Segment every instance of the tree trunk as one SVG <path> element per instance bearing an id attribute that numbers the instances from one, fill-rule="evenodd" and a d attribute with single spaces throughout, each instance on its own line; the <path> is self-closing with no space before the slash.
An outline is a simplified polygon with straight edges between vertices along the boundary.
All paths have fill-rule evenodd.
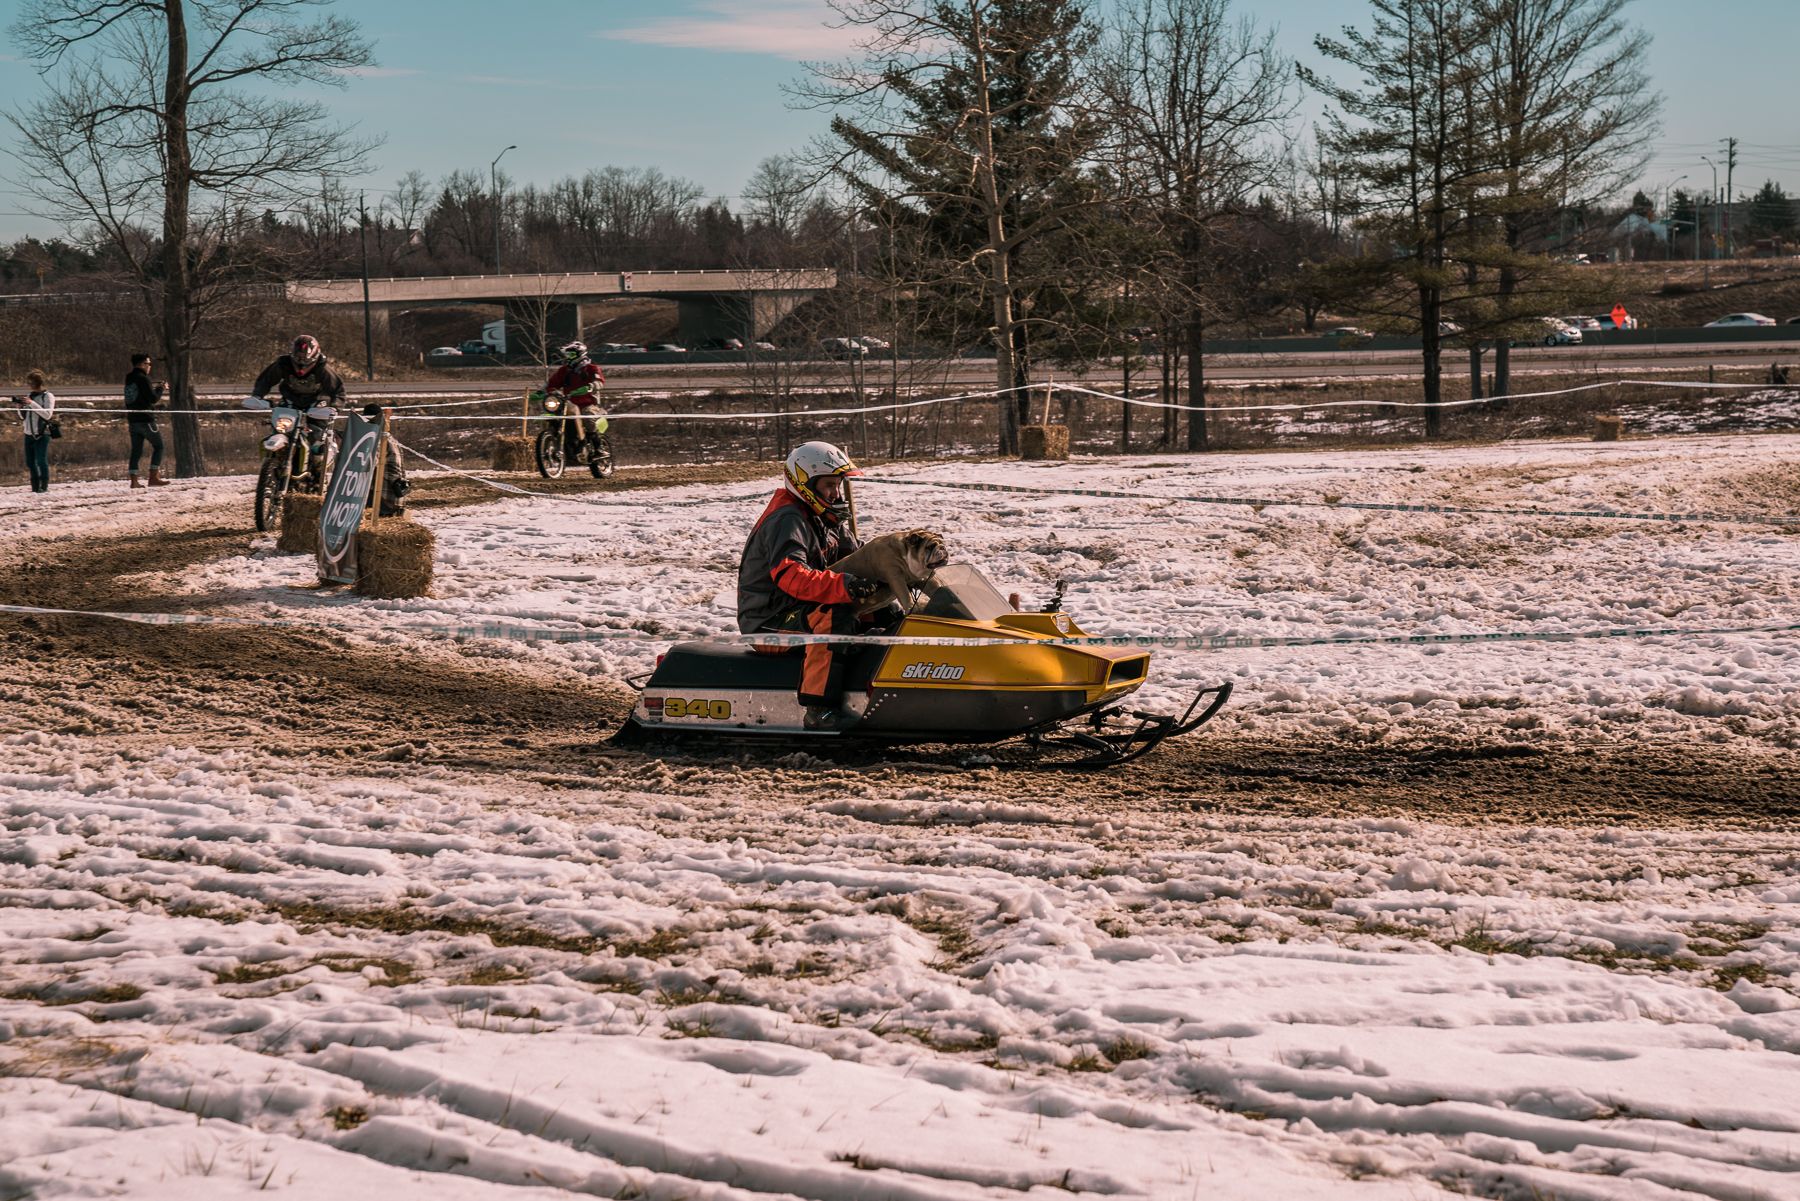
<path id="1" fill-rule="evenodd" d="M 163 133 L 165 150 L 163 246 L 161 252 L 163 279 L 162 330 L 164 354 L 169 373 L 171 420 L 176 477 L 189 479 L 207 473 L 197 417 L 192 362 L 190 267 L 188 257 L 191 162 L 188 140 L 188 47 L 183 0 L 164 0 L 168 42 Z"/>
<path id="2" fill-rule="evenodd" d="M 1483 356 L 1482 347 L 1480 341 L 1472 341 L 1469 348 L 1470 399 L 1482 399 L 1482 378 Z"/>
<path id="3" fill-rule="evenodd" d="M 1441 436 L 1441 358 L 1442 348 L 1439 324 L 1441 317 L 1441 295 L 1438 289 L 1431 287 L 1421 287 L 1423 401 L 1426 406 L 1425 413 L 1426 435 L 1431 440 Z"/>
<path id="4" fill-rule="evenodd" d="M 1203 317 L 1199 309 L 1190 309 L 1185 326 L 1186 348 L 1189 375 L 1188 396 L 1187 449 L 1191 451 L 1205 450 L 1208 445 L 1208 434 L 1205 410 L 1203 348 L 1204 336 Z"/>
<path id="5" fill-rule="evenodd" d="M 995 321 L 996 376 L 999 429 L 998 453 L 1004 456 L 1019 454 L 1019 407 L 1011 390 L 1019 385 L 1014 358 L 1014 302 L 1006 228 L 994 165 L 993 117 L 986 57 L 985 26 L 978 8 L 972 7 L 973 58 L 977 76 L 975 93 L 979 106 L 975 114 L 981 154 L 975 169 L 985 211 L 989 243 L 986 248 Z M 1023 403 L 1023 393 L 1016 400 Z"/>

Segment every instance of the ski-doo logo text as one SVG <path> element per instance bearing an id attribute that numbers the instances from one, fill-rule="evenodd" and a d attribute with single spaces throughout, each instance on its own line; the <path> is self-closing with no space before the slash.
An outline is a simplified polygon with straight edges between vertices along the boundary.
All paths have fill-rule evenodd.
<path id="1" fill-rule="evenodd" d="M 922 662 L 908 665 L 901 673 L 901 678 L 909 680 L 946 680 L 953 681 L 960 680 L 965 672 L 965 667 L 960 665 L 940 664 Z"/>

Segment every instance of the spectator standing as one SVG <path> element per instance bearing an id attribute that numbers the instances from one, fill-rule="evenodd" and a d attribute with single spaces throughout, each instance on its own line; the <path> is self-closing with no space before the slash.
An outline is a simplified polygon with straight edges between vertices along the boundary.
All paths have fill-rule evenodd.
<path id="1" fill-rule="evenodd" d="M 48 446 L 51 437 L 51 428 L 54 418 L 55 396 L 45 388 L 46 380 L 42 373 L 34 370 L 28 373 L 26 379 L 31 390 L 28 397 L 15 396 L 11 399 L 20 412 L 24 428 L 24 448 L 32 492 L 47 493 L 49 485 Z"/>
<path id="2" fill-rule="evenodd" d="M 166 486 L 169 481 L 161 477 L 160 468 L 164 451 L 163 440 L 156 422 L 155 407 L 163 396 L 164 384 L 152 383 L 149 373 L 152 361 L 150 355 L 141 353 L 132 356 L 131 369 L 124 380 L 124 405 L 126 409 L 130 439 L 129 480 L 131 489 L 144 487 L 138 473 L 142 450 L 147 443 L 151 450 L 148 481 L 150 486 Z"/>

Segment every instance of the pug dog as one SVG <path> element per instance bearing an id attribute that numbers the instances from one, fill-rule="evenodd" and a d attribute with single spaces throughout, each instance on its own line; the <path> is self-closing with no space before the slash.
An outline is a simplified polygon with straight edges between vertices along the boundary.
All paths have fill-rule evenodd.
<path id="1" fill-rule="evenodd" d="M 914 590 L 931 591 L 935 570 L 949 562 L 941 535 L 922 529 L 912 529 L 883 535 L 872 539 L 861 548 L 832 564 L 833 570 L 881 583 L 882 587 L 856 604 L 859 617 L 895 603 L 910 612 Z"/>

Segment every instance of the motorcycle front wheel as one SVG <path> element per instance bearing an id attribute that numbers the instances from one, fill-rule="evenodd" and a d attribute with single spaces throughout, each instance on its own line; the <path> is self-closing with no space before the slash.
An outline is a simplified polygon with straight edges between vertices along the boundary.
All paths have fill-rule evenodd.
<path id="1" fill-rule="evenodd" d="M 598 480 L 612 476 L 616 466 L 609 434 L 601 433 L 590 446 L 588 452 L 588 462 L 591 475 Z"/>
<path id="2" fill-rule="evenodd" d="M 534 446 L 537 469 L 542 477 L 548 479 L 560 478 L 563 474 L 566 466 L 561 430 L 547 428 L 538 435 Z"/>
<path id="3" fill-rule="evenodd" d="M 279 522 L 282 502 L 288 486 L 287 455 L 267 455 L 264 460 L 258 478 L 255 495 L 255 526 L 260 533 L 275 529 Z"/>

